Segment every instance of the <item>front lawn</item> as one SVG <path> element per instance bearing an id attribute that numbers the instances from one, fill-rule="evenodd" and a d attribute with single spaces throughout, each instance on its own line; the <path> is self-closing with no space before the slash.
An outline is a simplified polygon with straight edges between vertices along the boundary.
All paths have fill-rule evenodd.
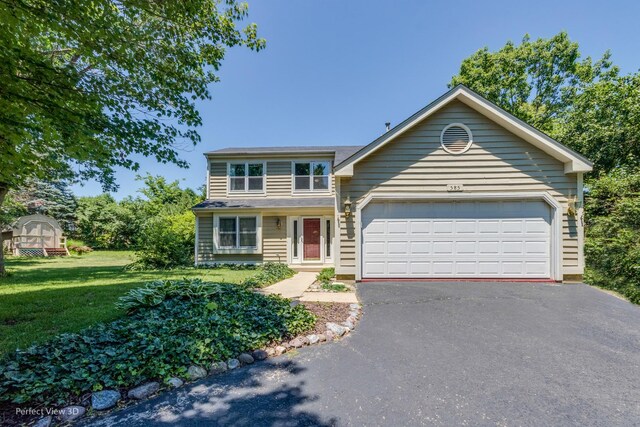
<path id="1" fill-rule="evenodd" d="M 122 268 L 134 260 L 133 252 L 97 251 L 85 255 L 60 258 L 7 258 L 7 265 L 12 276 L 0 279 L 0 355 L 36 343 L 45 341 L 62 332 L 75 332 L 99 322 L 108 322 L 122 316 L 124 312 L 113 307 L 117 299 L 131 289 L 153 280 L 173 280 L 185 278 L 197 278 L 210 282 L 238 283 L 258 273 L 252 270 L 204 269 L 189 268 L 166 271 L 126 271 Z"/>

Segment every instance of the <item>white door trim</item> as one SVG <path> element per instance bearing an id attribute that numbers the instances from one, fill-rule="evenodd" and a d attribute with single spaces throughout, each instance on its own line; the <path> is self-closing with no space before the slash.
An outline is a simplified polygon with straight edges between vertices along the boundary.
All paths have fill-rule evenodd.
<path id="1" fill-rule="evenodd" d="M 362 280 L 362 233 L 361 214 L 363 209 L 374 200 L 398 200 L 429 201 L 478 200 L 540 199 L 545 201 L 553 210 L 551 229 L 551 280 L 562 281 L 562 221 L 563 209 L 559 202 L 548 192 L 523 192 L 521 193 L 419 193 L 397 194 L 369 193 L 362 201 L 358 203 L 355 210 L 356 248 L 356 280 Z"/>
<path id="2" fill-rule="evenodd" d="M 299 215 L 297 216 L 291 216 L 287 217 L 287 221 L 288 225 L 287 230 L 287 257 L 288 263 L 298 265 L 307 264 L 311 265 L 316 264 L 320 264 L 333 263 L 335 259 L 335 249 L 337 245 L 333 229 L 331 234 L 332 240 L 330 243 L 330 257 L 326 253 L 326 235 L 327 231 L 326 224 L 327 220 L 331 221 L 331 227 L 334 228 L 335 216 L 327 215 Z M 318 219 L 320 222 L 320 254 L 321 256 L 319 260 L 305 260 L 304 255 L 303 221 L 306 219 Z M 298 221 L 298 258 L 293 258 L 293 237 L 294 221 Z"/>

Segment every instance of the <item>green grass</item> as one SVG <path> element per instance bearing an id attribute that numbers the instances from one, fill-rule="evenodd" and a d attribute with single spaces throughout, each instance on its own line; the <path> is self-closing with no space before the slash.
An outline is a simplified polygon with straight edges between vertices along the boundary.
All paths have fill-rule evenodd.
<path id="1" fill-rule="evenodd" d="M 0 278 L 0 355 L 31 344 L 45 341 L 56 334 L 64 332 L 76 332 L 95 323 L 113 320 L 125 314 L 113 307 L 118 298 L 129 290 L 152 280 L 167 279 L 196 278 L 216 282 L 238 283 L 257 272 L 250 270 L 209 269 L 186 268 L 167 271 L 126 271 L 122 268 L 134 260 L 133 253 L 125 251 L 97 251 L 80 256 L 75 255 L 61 258 L 7 258 L 7 266 L 10 273 L 9 277 Z"/>

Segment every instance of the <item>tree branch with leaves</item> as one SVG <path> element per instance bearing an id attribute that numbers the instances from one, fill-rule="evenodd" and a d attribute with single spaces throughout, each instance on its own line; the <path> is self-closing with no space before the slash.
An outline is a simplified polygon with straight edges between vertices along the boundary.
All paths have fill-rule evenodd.
<path id="1" fill-rule="evenodd" d="M 186 2 L 151 0 L 96 0 L 91 2 L 34 0 L 0 0 L 0 113 L 0 206 L 9 189 L 18 187 L 31 179 L 97 179 L 107 191 L 116 188 L 114 173 L 117 167 L 138 170 L 134 155 L 153 157 L 159 162 L 188 166 L 179 156 L 177 145 L 196 144 L 201 140 L 196 128 L 203 122 L 194 102 L 211 99 L 210 84 L 218 80 L 217 74 L 228 47 L 244 46 L 257 51 L 264 47 L 265 41 L 258 38 L 255 23 L 238 29 L 238 25 L 247 17 L 248 5 L 234 0 L 193 0 Z M 4 269 L 0 256 L 0 273 Z"/>

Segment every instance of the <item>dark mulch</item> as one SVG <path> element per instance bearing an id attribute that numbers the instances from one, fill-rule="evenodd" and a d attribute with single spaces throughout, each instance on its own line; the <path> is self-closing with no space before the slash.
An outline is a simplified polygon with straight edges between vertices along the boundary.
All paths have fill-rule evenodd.
<path id="1" fill-rule="evenodd" d="M 317 316 L 317 319 L 315 327 L 312 331 L 307 332 L 307 334 L 315 334 L 324 333 L 326 330 L 326 322 L 343 323 L 349 316 L 350 309 L 349 304 L 345 303 L 323 302 L 301 302 L 306 308 Z"/>

